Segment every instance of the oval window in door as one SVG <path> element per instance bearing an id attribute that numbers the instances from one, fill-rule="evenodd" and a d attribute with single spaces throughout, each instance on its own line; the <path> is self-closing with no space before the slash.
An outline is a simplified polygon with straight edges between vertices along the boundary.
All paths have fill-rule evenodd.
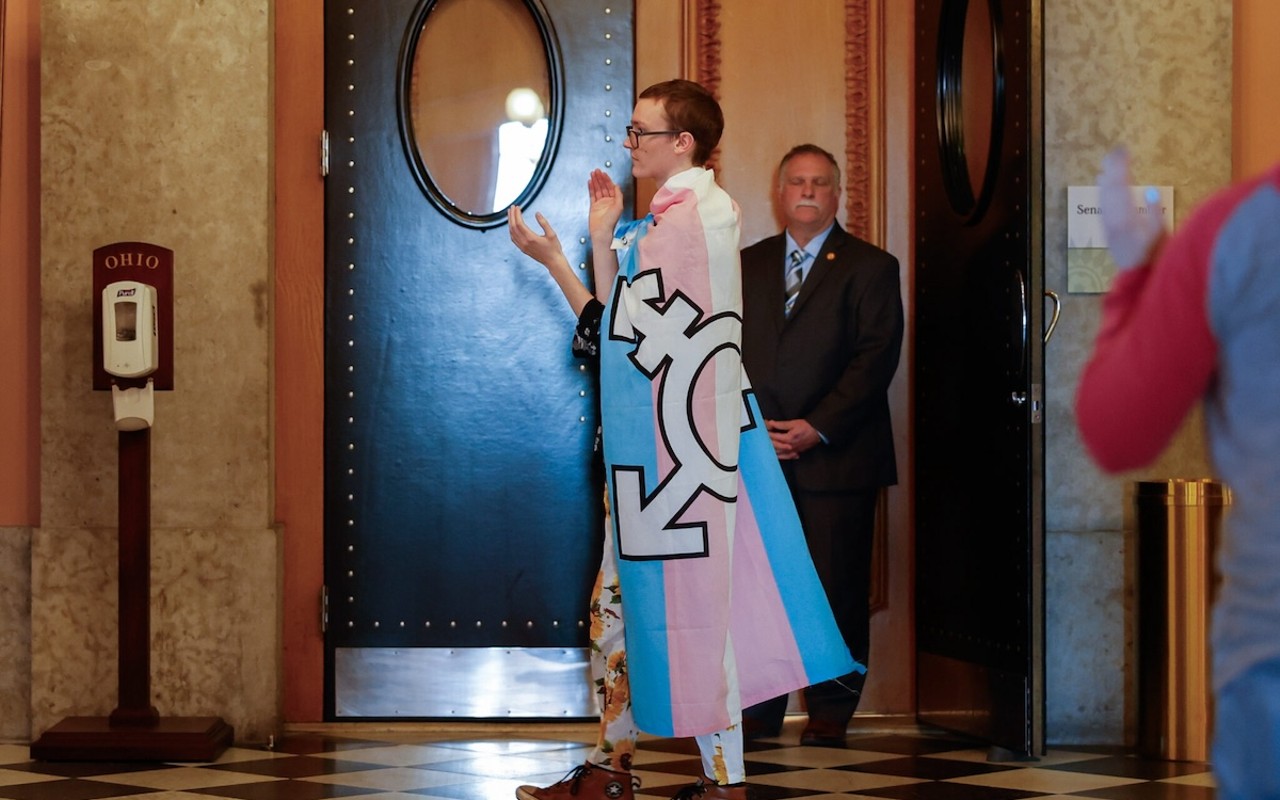
<path id="1" fill-rule="evenodd" d="M 536 0 L 425 0 L 412 19 L 406 40 L 401 98 L 401 128 L 410 163 L 425 193 L 438 208 L 457 223 L 482 229 L 505 223 L 505 210 L 513 203 L 525 204 L 536 194 L 548 170 L 558 140 L 561 92 L 552 34 L 547 17 Z"/>
<path id="2" fill-rule="evenodd" d="M 939 137 L 944 182 L 951 207 L 971 223 L 980 219 L 988 203 L 998 169 L 1004 111 L 1004 69 L 999 31 L 998 4 L 990 0 L 945 0 L 940 27 L 937 90 Z"/>

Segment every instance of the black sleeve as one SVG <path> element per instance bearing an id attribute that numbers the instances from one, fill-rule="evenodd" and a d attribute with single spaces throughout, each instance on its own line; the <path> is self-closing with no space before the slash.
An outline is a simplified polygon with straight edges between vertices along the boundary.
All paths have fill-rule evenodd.
<path id="1" fill-rule="evenodd" d="M 600 343 L 601 326 L 604 308 L 603 304 L 593 297 L 582 309 L 575 330 L 572 346 L 573 355 L 578 358 L 591 360 L 597 379 L 599 371 Z M 598 485 L 604 485 L 605 475 L 603 457 L 602 428 L 597 424 L 593 445 L 592 462 L 592 472 Z"/>
<path id="2" fill-rule="evenodd" d="M 583 308 L 578 319 L 572 344 L 572 352 L 575 357 L 591 360 L 598 367 L 600 348 L 600 333 L 604 306 L 599 300 L 592 298 Z"/>

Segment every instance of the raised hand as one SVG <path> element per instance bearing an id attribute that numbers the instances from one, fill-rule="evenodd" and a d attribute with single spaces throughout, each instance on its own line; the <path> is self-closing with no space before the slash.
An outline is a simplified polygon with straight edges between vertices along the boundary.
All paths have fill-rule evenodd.
<path id="1" fill-rule="evenodd" d="M 612 179 L 600 169 L 595 169 L 590 175 L 588 185 L 591 202 L 589 216 L 589 230 L 594 242 L 599 237 L 607 237 L 612 240 L 613 231 L 623 211 L 623 200 L 622 193 Z"/>
<path id="2" fill-rule="evenodd" d="M 519 250 L 549 268 L 559 260 L 565 260 L 563 249 L 553 228 L 540 212 L 535 214 L 535 219 L 543 230 L 542 234 L 537 233 L 525 222 L 520 208 L 513 204 L 507 211 L 510 238 Z"/>
<path id="3" fill-rule="evenodd" d="M 1129 154 L 1126 148 L 1119 147 L 1106 154 L 1102 161 L 1102 168 L 1097 179 L 1103 228 L 1107 238 L 1108 249 L 1114 262 L 1119 269 L 1124 270 L 1147 262 L 1165 232 L 1159 194 L 1154 188 L 1147 188 L 1141 210 L 1134 202 L 1130 188 L 1133 184 Z"/>

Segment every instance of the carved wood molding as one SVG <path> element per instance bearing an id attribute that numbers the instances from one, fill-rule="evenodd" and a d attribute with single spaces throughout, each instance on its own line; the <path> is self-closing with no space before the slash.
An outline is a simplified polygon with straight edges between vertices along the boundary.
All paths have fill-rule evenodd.
<path id="1" fill-rule="evenodd" d="M 698 52 L 696 66 L 696 80 L 708 89 L 714 96 L 719 97 L 721 59 L 720 24 L 720 17 L 721 6 L 719 0 L 697 0 L 696 6 L 697 20 L 695 29 Z"/>
<path id="2" fill-rule="evenodd" d="M 848 231 L 877 245 L 883 245 L 884 236 L 883 203 L 883 84 L 881 78 L 884 60 L 881 30 L 884 22 L 883 0 L 845 0 L 845 46 L 846 134 L 845 203 Z"/>
<path id="3" fill-rule="evenodd" d="M 692 79 L 707 88 L 716 99 L 720 100 L 721 62 L 720 16 L 721 6 L 719 0 L 696 0 L 694 9 L 695 17 L 693 26 L 694 38 L 694 52 L 693 63 L 695 67 L 695 73 Z M 712 152 L 706 165 L 710 169 L 716 170 L 721 149 L 717 146 Z"/>
<path id="4" fill-rule="evenodd" d="M 883 150 L 884 111 L 882 74 L 884 61 L 881 30 L 884 23 L 883 0 L 845 0 L 845 77 L 846 139 L 845 192 L 846 228 L 856 236 L 883 247 L 885 232 L 882 209 L 884 205 Z M 882 489 L 878 499 L 872 551 L 870 590 L 870 612 L 874 613 L 888 607 L 888 583 L 889 579 L 887 505 L 886 492 Z"/>

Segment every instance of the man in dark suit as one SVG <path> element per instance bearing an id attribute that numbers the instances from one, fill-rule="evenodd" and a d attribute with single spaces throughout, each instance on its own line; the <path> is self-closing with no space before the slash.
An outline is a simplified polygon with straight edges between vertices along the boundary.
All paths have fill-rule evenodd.
<path id="1" fill-rule="evenodd" d="M 786 223 L 786 229 L 743 250 L 743 364 L 754 388 L 801 519 L 812 557 L 847 645 L 862 668 L 868 660 L 870 560 L 879 488 L 897 483 L 897 474 L 887 392 L 899 362 L 904 327 L 898 262 L 894 256 L 847 233 L 835 220 L 841 190 L 840 169 L 832 154 L 812 144 L 795 146 L 780 162 L 776 199 Z M 802 745 L 843 746 L 847 726 L 858 704 L 866 669 L 805 689 L 808 722 L 801 737 Z M 744 725 L 747 738 L 778 735 L 788 700 L 785 696 L 746 709 Z"/>

